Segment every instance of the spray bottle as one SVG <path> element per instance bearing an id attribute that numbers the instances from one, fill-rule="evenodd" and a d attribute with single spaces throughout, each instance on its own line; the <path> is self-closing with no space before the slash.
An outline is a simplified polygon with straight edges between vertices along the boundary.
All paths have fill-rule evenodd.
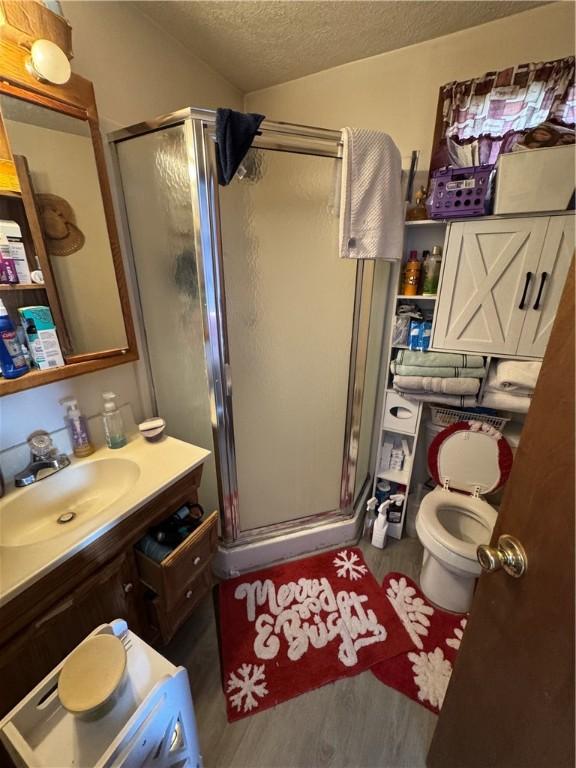
<path id="1" fill-rule="evenodd" d="M 364 530 L 363 532 L 365 537 L 368 541 L 372 541 L 372 534 L 375 521 L 375 513 L 378 502 L 376 495 L 367 501 L 366 508 L 367 514 L 366 512 L 364 523 Z"/>
<path id="2" fill-rule="evenodd" d="M 404 500 L 404 494 L 394 494 L 381 504 L 378 510 L 378 516 L 374 524 L 371 543 L 377 548 L 382 549 L 385 547 L 388 528 L 390 522 L 387 516 L 387 510 L 392 503 L 398 504 Z"/>

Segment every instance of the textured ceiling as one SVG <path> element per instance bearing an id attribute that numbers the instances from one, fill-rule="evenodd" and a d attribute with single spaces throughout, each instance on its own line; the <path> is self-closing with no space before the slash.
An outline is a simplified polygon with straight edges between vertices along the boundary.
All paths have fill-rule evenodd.
<path id="1" fill-rule="evenodd" d="M 545 3 L 513 0 L 341 0 L 138 0 L 134 5 L 241 90 L 249 92 L 352 61 L 424 41 L 530 9 Z"/>

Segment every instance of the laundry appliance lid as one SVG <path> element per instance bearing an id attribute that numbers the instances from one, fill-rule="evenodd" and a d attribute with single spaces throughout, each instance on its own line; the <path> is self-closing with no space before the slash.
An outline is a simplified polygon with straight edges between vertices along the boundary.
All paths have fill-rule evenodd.
<path id="1" fill-rule="evenodd" d="M 457 422 L 439 433 L 431 443 L 428 453 L 429 468 L 433 478 L 438 485 L 472 494 L 484 495 L 502 486 L 508 478 L 512 464 L 513 456 L 510 446 L 502 434 L 489 425 L 478 422 Z"/>

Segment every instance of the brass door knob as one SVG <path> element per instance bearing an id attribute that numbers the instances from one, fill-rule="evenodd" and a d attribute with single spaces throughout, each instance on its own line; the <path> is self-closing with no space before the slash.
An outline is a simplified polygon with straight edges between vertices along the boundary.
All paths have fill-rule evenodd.
<path id="1" fill-rule="evenodd" d="M 525 550 L 519 541 L 511 535 L 501 535 L 498 540 L 496 548 L 486 545 L 479 545 L 477 549 L 477 559 L 482 569 L 486 572 L 490 573 L 502 569 L 509 575 L 515 578 L 518 578 L 524 575 L 527 569 L 528 562 Z"/>

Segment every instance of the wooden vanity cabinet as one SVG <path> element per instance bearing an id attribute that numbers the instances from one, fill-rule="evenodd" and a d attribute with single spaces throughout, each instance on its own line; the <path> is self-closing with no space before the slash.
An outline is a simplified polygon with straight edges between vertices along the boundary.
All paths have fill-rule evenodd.
<path id="1" fill-rule="evenodd" d="M 41 615 L 0 648 L 1 711 L 2 715 L 12 707 L 98 625 L 119 617 L 125 618 L 134 631 L 143 631 L 134 589 L 127 589 L 128 585 L 137 584 L 137 574 L 133 558 L 127 553 L 122 553 Z"/>
<path id="2" fill-rule="evenodd" d="M 140 581 L 149 588 L 150 614 L 152 623 L 159 629 L 163 642 L 167 643 L 190 614 L 197 603 L 212 586 L 212 573 L 210 564 L 217 545 L 217 514 L 216 510 L 204 521 L 202 525 L 177 547 L 160 564 L 139 551 L 135 552 Z"/>
<path id="3" fill-rule="evenodd" d="M 167 641 L 190 614 L 193 608 L 212 586 L 211 560 L 217 545 L 217 513 L 208 516 L 202 525 L 180 547 L 186 554 L 183 564 L 171 554 L 173 571 L 179 577 L 172 588 L 160 596 L 150 593 L 149 585 L 143 585 L 134 546 L 150 527 L 171 515 L 185 503 L 196 503 L 202 469 L 200 465 L 99 538 L 0 608 L 0 717 L 6 713 L 98 625 L 117 618 L 124 618 L 132 630 L 149 642 Z M 194 571 L 193 561 L 200 556 L 202 567 Z"/>

